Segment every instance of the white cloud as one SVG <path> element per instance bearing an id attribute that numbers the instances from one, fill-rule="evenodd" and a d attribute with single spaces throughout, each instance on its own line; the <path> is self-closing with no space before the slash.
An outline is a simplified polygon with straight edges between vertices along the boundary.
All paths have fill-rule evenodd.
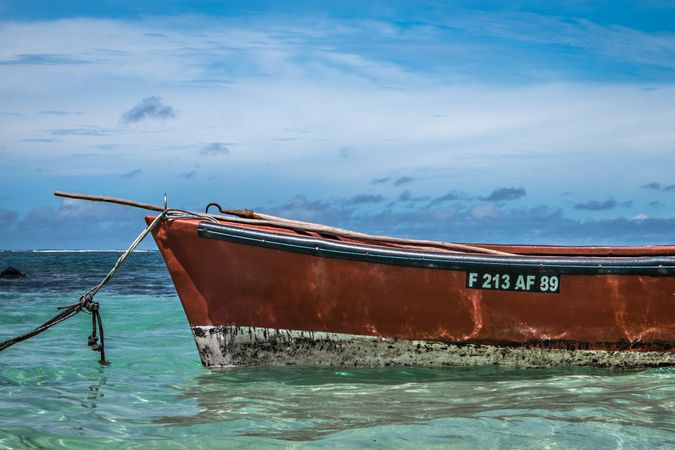
<path id="1" fill-rule="evenodd" d="M 469 212 L 471 216 L 476 219 L 480 219 L 499 218 L 500 214 L 498 207 L 494 202 L 476 205 L 471 208 Z"/>
<path id="2" fill-rule="evenodd" d="M 626 185 L 640 186 L 652 180 L 668 180 L 675 161 L 672 145 L 675 140 L 675 85 L 670 84 L 563 82 L 545 77 L 529 84 L 488 83 L 482 73 L 469 71 L 461 78 L 462 67 L 493 69 L 493 62 L 480 61 L 503 45 L 496 41 L 471 60 L 477 42 L 464 42 L 432 24 L 406 29 L 382 22 L 301 21 L 285 23 L 186 18 L 133 21 L 73 19 L 48 22 L 0 23 L 0 61 L 23 61 L 5 66 L 0 74 L 0 96 L 17 114 L 0 120 L 0 146 L 5 147 L 7 167 L 48 167 L 55 176 L 110 176 L 117 180 L 131 168 L 142 168 L 144 177 L 136 177 L 128 184 L 172 181 L 170 186 L 188 197 L 208 198 L 215 186 L 197 181 L 227 172 L 227 183 L 249 185 L 251 179 L 266 181 L 242 193 L 257 202 L 310 190 L 318 195 L 335 192 L 347 198 L 376 178 L 415 174 L 415 195 L 435 197 L 454 189 L 485 193 L 485 179 L 491 186 L 527 186 L 527 202 L 545 203 L 552 195 L 573 188 L 626 199 Z M 478 35 L 531 43 L 567 45 L 618 59 L 630 41 L 636 46 L 623 58 L 635 62 L 672 61 L 673 37 L 591 24 L 520 16 L 456 18 L 446 25 Z M 181 115 L 166 121 L 141 121 L 132 127 L 119 126 L 119 117 L 142 98 L 159 95 Z M 227 158 L 210 158 L 208 167 L 188 173 L 207 143 L 225 143 L 231 152 Z M 62 59 L 31 59 L 19 55 L 61 55 Z M 193 174 L 191 186 L 183 188 L 181 174 Z M 41 114 L 40 111 L 79 111 L 70 115 Z M 359 149 L 340 159 L 340 148 Z M 392 199 L 401 194 L 390 186 L 384 188 Z M 56 133 L 61 143 L 45 142 Z M 286 140 L 289 129 L 303 129 Z M 529 23 L 527 30 L 514 26 Z"/>

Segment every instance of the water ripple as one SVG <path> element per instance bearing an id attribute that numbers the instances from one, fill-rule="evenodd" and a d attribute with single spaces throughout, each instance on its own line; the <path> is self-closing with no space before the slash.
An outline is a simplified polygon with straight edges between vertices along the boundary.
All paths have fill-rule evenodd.
<path id="1" fill-rule="evenodd" d="M 538 369 L 513 369 L 496 367 L 431 369 L 391 368 L 361 369 L 301 368 L 244 368 L 209 371 L 201 367 L 190 331 L 161 259 L 156 253 L 142 254 L 123 276 L 100 295 L 111 367 L 100 367 L 85 342 L 90 328 L 89 316 L 76 318 L 0 354 L 0 448 L 166 448 L 170 449 L 310 447 L 485 448 L 666 448 L 675 446 L 675 368 L 641 370 L 611 370 L 580 368 Z M 105 273 L 117 257 L 116 253 L 52 254 L 24 254 L 16 265 L 32 275 L 25 282 L 0 284 L 0 340 L 21 333 L 50 316 L 66 297 L 79 294 Z"/>

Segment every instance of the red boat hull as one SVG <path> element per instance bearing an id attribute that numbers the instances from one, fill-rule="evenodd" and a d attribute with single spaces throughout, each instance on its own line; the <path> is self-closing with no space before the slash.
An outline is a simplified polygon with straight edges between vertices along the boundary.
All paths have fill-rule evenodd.
<path id="1" fill-rule="evenodd" d="M 589 254 L 589 249 L 498 246 L 499 250 L 552 255 L 543 262 L 495 257 L 469 258 L 401 251 L 394 252 L 352 241 L 339 241 L 277 228 L 225 223 L 210 226 L 194 219 L 163 220 L 153 233 L 174 282 L 205 365 L 276 364 L 386 365 L 391 364 L 504 364 L 534 366 L 557 364 L 585 364 L 607 366 L 650 366 L 675 364 L 675 275 L 668 264 L 675 248 L 623 249 L 637 262 L 615 266 L 587 265 L 579 255 L 579 265 L 568 255 Z M 662 258 L 648 265 L 639 259 L 640 255 Z M 596 256 L 612 255 L 612 250 L 595 249 Z"/>

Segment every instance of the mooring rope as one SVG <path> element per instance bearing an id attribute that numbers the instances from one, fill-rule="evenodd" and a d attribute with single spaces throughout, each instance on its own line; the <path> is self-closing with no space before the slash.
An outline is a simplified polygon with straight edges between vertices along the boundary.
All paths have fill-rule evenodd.
<path id="1" fill-rule="evenodd" d="M 19 342 L 26 340 L 37 335 L 79 313 L 83 311 L 92 314 L 92 331 L 88 339 L 88 344 L 92 350 L 100 352 L 100 362 L 103 366 L 109 364 L 105 357 L 105 349 L 103 324 L 100 313 L 100 306 L 98 302 L 93 301 L 94 297 L 103 286 L 108 283 L 121 266 L 142 241 L 156 226 L 165 217 L 178 215 L 172 211 L 165 209 L 151 222 L 118 259 L 113 267 L 103 279 L 80 298 L 78 302 L 57 308 L 62 311 L 58 314 L 26 334 L 18 336 L 0 343 L 0 352 Z M 179 214 L 184 213 L 180 210 Z"/>

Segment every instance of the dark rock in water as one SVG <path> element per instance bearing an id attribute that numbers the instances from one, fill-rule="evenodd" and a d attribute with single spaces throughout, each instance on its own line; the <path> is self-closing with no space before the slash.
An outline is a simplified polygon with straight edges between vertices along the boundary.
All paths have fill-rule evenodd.
<path id="1" fill-rule="evenodd" d="M 0 278 L 11 278 L 9 279 L 26 277 L 26 274 L 23 273 L 17 269 L 13 267 L 9 266 L 1 272 L 0 273 Z"/>

